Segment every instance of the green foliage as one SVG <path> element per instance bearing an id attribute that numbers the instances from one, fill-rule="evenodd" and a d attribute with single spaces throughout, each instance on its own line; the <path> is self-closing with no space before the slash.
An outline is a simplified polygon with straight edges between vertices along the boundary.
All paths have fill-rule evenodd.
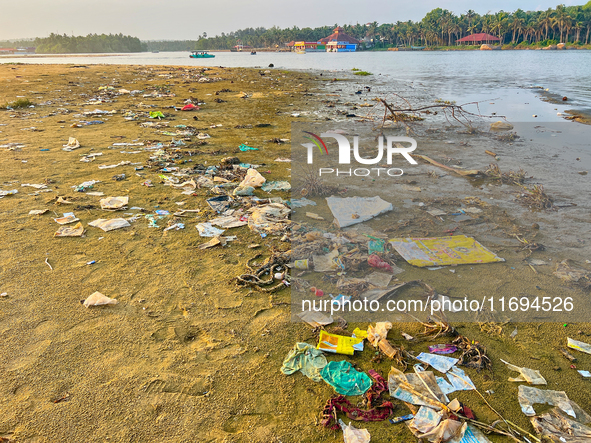
<path id="1" fill-rule="evenodd" d="M 456 41 L 465 36 L 481 32 L 495 35 L 501 39 L 501 44 L 525 45 L 538 44 L 545 40 L 555 40 L 559 42 L 570 43 L 578 41 L 584 44 L 591 44 L 591 1 L 584 6 L 569 6 L 559 5 L 555 8 L 544 11 L 525 11 L 518 9 L 514 12 L 502 11 L 481 15 L 472 10 L 467 11 L 459 16 L 446 9 L 438 8 L 431 11 L 419 22 L 412 21 L 380 24 L 376 22 L 365 24 L 343 25 L 345 32 L 360 40 L 367 37 L 373 40 L 372 50 L 381 50 L 388 47 L 427 46 L 433 48 L 456 45 Z M 202 36 L 195 42 L 166 42 L 176 50 L 197 50 L 230 49 L 237 45 L 248 45 L 256 48 L 265 47 L 275 47 L 284 48 L 289 41 L 316 41 L 331 34 L 336 25 L 315 28 L 301 28 L 295 27 L 282 29 L 275 27 L 269 29 L 263 28 L 248 28 L 213 37 Z M 149 43 L 150 48 L 157 43 Z M 363 43 L 359 49 L 365 49 Z"/>
<path id="2" fill-rule="evenodd" d="M 104 34 L 99 35 L 95 34 L 90 34 L 86 36 L 72 36 L 53 34 L 46 38 L 38 38 L 34 40 L 33 44 L 36 48 L 36 53 L 46 53 L 50 54 L 65 53 L 118 53 L 141 52 L 147 50 L 147 45 L 141 42 L 137 37 L 125 36 L 122 34 L 115 35 L 111 34 L 108 35 Z"/>
<path id="3" fill-rule="evenodd" d="M 27 108 L 34 104 L 28 99 L 24 98 L 20 98 L 12 102 L 7 102 L 3 107 L 3 109 L 18 109 Z"/>
<path id="4" fill-rule="evenodd" d="M 372 73 L 365 71 L 359 71 L 359 70 L 355 72 L 354 71 L 354 75 L 364 76 L 368 76 L 373 75 Z"/>
<path id="5" fill-rule="evenodd" d="M 352 71 L 362 71 L 358 68 L 352 68 Z"/>

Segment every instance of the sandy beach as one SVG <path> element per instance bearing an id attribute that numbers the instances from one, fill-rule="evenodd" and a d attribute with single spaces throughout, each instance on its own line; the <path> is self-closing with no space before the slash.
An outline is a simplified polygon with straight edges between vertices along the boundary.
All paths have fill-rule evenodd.
<path id="1" fill-rule="evenodd" d="M 0 190 L 19 190 L 0 199 L 0 294 L 0 359 L 0 436 L 12 443 L 77 442 L 342 442 L 342 434 L 319 426 L 320 412 L 335 391 L 326 383 L 315 383 L 300 374 L 287 376 L 279 372 L 284 358 L 296 342 L 317 343 L 317 333 L 308 324 L 290 322 L 291 289 L 267 293 L 237 287 L 233 279 L 246 272 L 254 256 L 259 264 L 274 253 L 291 250 L 281 234 L 264 236 L 244 225 L 225 232 L 237 236 L 224 247 L 199 248 L 212 239 L 201 237 L 195 226 L 216 216 L 204 200 L 217 195 L 205 186 L 186 194 L 168 184 L 170 174 L 161 168 L 205 168 L 221 164 L 223 158 L 238 157 L 240 163 L 254 164 L 267 181 L 292 180 L 292 164 L 280 160 L 290 157 L 291 123 L 316 119 L 312 112 L 333 100 L 324 88 L 329 79 L 296 72 L 262 69 L 97 65 L 0 65 L 0 105 L 25 97 L 35 107 L 0 111 L 0 145 L 14 144 L 0 150 Z M 591 324 L 506 322 L 453 324 L 461 334 L 485 345 L 494 370 L 468 373 L 492 407 L 519 426 L 533 432 L 517 401 L 518 384 L 506 381 L 514 374 L 499 359 L 542 371 L 550 389 L 565 391 L 570 399 L 591 413 L 591 392 L 586 381 L 559 352 L 568 337 L 591 342 Z M 543 213 L 542 233 L 533 232 L 539 214 L 525 209 L 511 213 L 512 205 L 483 207 L 482 223 L 467 223 L 462 233 L 481 237 L 507 262 L 482 265 L 477 270 L 460 269 L 457 274 L 434 270 L 432 284 L 443 292 L 459 295 L 480 284 L 478 291 L 530 292 L 539 285 L 546 294 L 571 293 L 583 299 L 589 291 L 553 276 L 554 264 L 533 270 L 523 262 L 529 255 L 511 233 L 546 243 L 561 216 Z M 443 205 L 441 198 L 448 199 L 449 211 L 459 203 L 437 194 L 439 186 L 426 172 L 437 169 L 423 164 L 403 184 L 409 187 L 392 197 L 401 210 L 394 220 L 419 220 L 415 226 L 402 224 L 388 235 L 416 235 L 437 236 L 450 227 L 420 217 L 414 187 L 421 187 L 420 201 Z M 372 442 L 415 441 L 407 426 L 385 422 L 360 423 L 371 432 Z M 395 323 L 391 341 L 416 354 L 435 342 L 427 338 L 406 343 L 399 331 L 418 337 L 424 328 L 419 322 Z M 471 184 L 463 177 L 451 177 L 458 202 L 485 189 L 497 200 L 509 199 L 507 188 Z M 350 359 L 361 370 L 374 369 L 386 377 L 393 362 L 385 358 L 374 362 L 376 351 L 370 346 Z M 86 231 L 81 238 L 54 238 L 59 226 L 53 219 L 73 211 Z M 498 418 L 479 397 L 466 390 L 456 396 L 470 406 L 480 421 L 491 423 Z M 577 233 L 547 255 L 558 261 L 573 257 L 581 261 L 587 252 L 578 250 Z M 87 225 L 98 218 L 131 217 L 130 227 L 107 232 Z M 100 198 L 129 196 L 128 209 L 111 213 L 100 208 Z M 86 308 L 80 302 L 96 291 L 119 301 L 116 305 Z M 464 148 L 437 143 L 433 155 L 462 157 Z M 291 198 L 290 192 L 255 190 L 260 199 Z M 329 213 L 321 207 L 313 209 L 330 222 L 311 224 L 320 229 L 334 231 Z M 470 158 L 483 168 L 492 161 L 479 144 L 478 155 Z M 402 261 L 405 281 L 425 277 Z M 590 369 L 591 355 L 577 353 L 577 368 Z M 188 99 L 201 105 L 194 111 L 177 111 Z M 81 146 L 69 152 L 62 149 L 73 136 Z M 99 181 L 81 193 L 74 188 L 90 179 Z M 403 403 L 395 400 L 395 416 L 409 413 Z M 189 127 L 210 138 L 179 134 Z M 384 219 L 371 226 L 377 230 L 393 225 Z M 348 324 L 346 335 L 367 324 Z M 164 113 L 161 119 L 146 118 L 150 111 Z M 245 197 L 239 204 L 247 208 L 257 205 Z M 511 441 L 505 437 L 490 436 L 492 442 Z M 184 229 L 163 229 L 183 222 Z M 584 213 L 571 226 L 584 224 Z M 29 215 L 31 210 L 48 210 L 40 215 Z M 240 151 L 242 143 L 257 150 Z M 141 124 L 169 123 L 161 128 Z M 93 161 L 79 161 L 101 152 Z M 85 192 L 102 192 L 104 196 L 90 196 Z M 149 213 L 158 227 L 150 227 Z M 97 110 L 115 113 L 85 114 Z M 47 185 L 39 190 L 29 184 Z"/>

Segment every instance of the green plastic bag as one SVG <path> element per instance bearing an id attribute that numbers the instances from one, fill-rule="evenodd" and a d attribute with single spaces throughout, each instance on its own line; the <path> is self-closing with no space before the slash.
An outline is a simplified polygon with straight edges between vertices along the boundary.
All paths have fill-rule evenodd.
<path id="1" fill-rule="evenodd" d="M 369 376 L 363 372 L 356 371 L 350 362 L 346 361 L 331 361 L 321 370 L 321 375 L 324 380 L 335 389 L 338 394 L 351 396 L 356 395 L 362 395 L 371 387 L 372 382 Z"/>
<path id="2" fill-rule="evenodd" d="M 149 114 L 150 118 L 165 118 L 165 115 L 160 111 L 150 111 Z"/>

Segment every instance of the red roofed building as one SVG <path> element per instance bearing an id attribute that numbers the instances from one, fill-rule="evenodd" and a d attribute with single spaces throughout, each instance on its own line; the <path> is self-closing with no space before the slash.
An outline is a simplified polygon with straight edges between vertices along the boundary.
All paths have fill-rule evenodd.
<path id="1" fill-rule="evenodd" d="M 320 40 L 320 43 L 325 43 L 327 52 L 354 52 L 357 48 L 360 43 L 360 41 L 346 33 L 343 28 L 339 26 L 333 30 L 333 34 Z"/>
<path id="2" fill-rule="evenodd" d="M 478 44 L 496 42 L 500 42 L 500 39 L 496 36 L 484 33 L 476 33 L 478 34 L 473 34 L 460 39 L 455 42 L 459 43 Z"/>

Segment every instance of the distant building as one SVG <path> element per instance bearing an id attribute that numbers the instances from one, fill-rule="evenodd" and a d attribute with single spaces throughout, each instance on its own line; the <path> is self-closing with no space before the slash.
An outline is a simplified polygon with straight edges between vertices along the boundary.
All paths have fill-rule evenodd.
<path id="1" fill-rule="evenodd" d="M 301 41 L 299 42 L 294 42 L 293 46 L 295 50 L 301 52 L 301 51 L 310 52 L 326 52 L 326 45 L 322 43 L 318 42 L 309 42 Z"/>
<path id="2" fill-rule="evenodd" d="M 496 36 L 484 33 L 478 33 L 476 34 L 469 35 L 456 41 L 457 44 L 470 44 L 474 45 L 487 43 L 500 42 L 500 39 Z"/>
<path id="3" fill-rule="evenodd" d="M 360 41 L 346 33 L 343 28 L 339 26 L 333 30 L 333 34 L 320 40 L 320 43 L 326 44 L 326 52 L 355 52 L 357 48 L 360 43 Z"/>
<path id="4" fill-rule="evenodd" d="M 17 51 L 16 50 L 15 48 L 0 48 L 0 54 L 13 54 Z"/>

